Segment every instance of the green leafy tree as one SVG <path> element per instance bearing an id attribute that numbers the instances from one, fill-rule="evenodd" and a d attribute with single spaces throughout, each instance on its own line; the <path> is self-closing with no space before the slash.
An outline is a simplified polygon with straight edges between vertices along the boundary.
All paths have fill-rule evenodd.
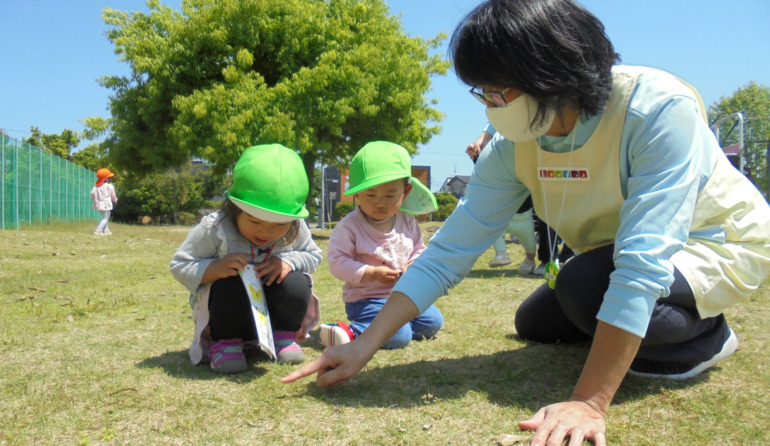
<path id="1" fill-rule="evenodd" d="M 746 172 L 759 188 L 767 194 L 770 189 L 768 183 L 768 161 L 767 154 L 770 147 L 770 88 L 756 83 L 752 82 L 734 92 L 731 96 L 722 98 L 709 108 L 710 120 L 713 123 L 724 117 L 739 112 L 743 114 L 744 120 L 744 145 L 745 168 Z M 720 145 L 726 147 L 738 143 L 740 131 L 738 127 L 739 121 L 735 119 L 724 121 L 719 127 Z"/>
<path id="2" fill-rule="evenodd" d="M 427 98 L 431 75 L 445 75 L 449 65 L 441 56 L 428 54 L 446 38 L 442 33 L 433 39 L 406 36 L 398 19 L 389 15 L 384 0 L 183 0 L 181 14 L 155 0 L 148 1 L 149 14 L 105 9 L 102 17 L 112 28 L 107 35 L 121 59 L 131 66 L 131 76 L 104 76 L 100 83 L 115 92 L 110 101 L 112 116 L 107 144 L 113 164 L 141 175 L 181 165 L 193 157 L 205 158 L 220 173 L 233 166 L 244 149 L 259 143 L 280 143 L 299 151 L 312 184 L 316 163 L 344 166 L 356 151 L 368 141 L 382 139 L 397 142 L 412 152 L 438 132 L 442 114 L 432 107 L 436 102 Z"/>
<path id="3" fill-rule="evenodd" d="M 81 135 L 83 140 L 95 141 L 84 148 L 80 150 L 71 156 L 73 162 L 89 169 L 95 171 L 101 168 L 108 168 L 114 172 L 121 172 L 108 160 L 106 144 L 101 140 L 108 132 L 111 120 L 99 117 L 91 117 L 83 120 L 84 129 Z"/>
<path id="4" fill-rule="evenodd" d="M 23 142 L 42 149 L 58 157 L 66 159 L 70 159 L 70 154 L 74 148 L 78 146 L 80 142 L 80 138 L 77 132 L 69 129 L 64 129 L 61 134 L 43 134 L 38 127 L 32 126 L 30 129 L 31 135 L 23 140 Z"/>
<path id="5" fill-rule="evenodd" d="M 76 164 L 93 171 L 96 171 L 102 167 L 106 167 L 104 161 L 102 160 L 103 154 L 100 145 L 95 143 L 96 144 L 91 144 L 75 153 L 71 157 L 71 161 Z"/>
<path id="6" fill-rule="evenodd" d="M 23 143 L 26 143 L 39 148 L 42 148 L 43 144 L 43 140 L 42 139 L 43 135 L 39 128 L 31 125 L 30 130 L 30 136 L 22 140 Z"/>

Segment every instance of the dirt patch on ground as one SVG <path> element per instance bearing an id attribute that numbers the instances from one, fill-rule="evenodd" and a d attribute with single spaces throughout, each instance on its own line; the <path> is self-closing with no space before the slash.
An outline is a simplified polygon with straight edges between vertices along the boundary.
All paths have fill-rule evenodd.
<path id="1" fill-rule="evenodd" d="M 441 227 L 441 223 L 431 222 L 421 226 L 422 233 L 423 237 L 423 240 L 427 243 L 435 234 Z"/>

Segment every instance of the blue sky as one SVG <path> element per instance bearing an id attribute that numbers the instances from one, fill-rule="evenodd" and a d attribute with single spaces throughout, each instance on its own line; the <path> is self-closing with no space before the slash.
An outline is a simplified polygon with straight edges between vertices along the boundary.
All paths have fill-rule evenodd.
<path id="1" fill-rule="evenodd" d="M 0 99 L 0 128 L 16 139 L 27 137 L 31 126 L 39 127 L 43 133 L 59 133 L 66 128 L 78 131 L 84 129 L 80 120 L 90 116 L 106 116 L 109 91 L 96 84 L 99 76 L 128 73 L 127 65 L 120 63 L 104 33 L 108 28 L 101 19 L 101 10 L 107 7 L 128 11 L 147 10 L 142 0 L 84 0 L 75 2 L 54 0 L 0 0 L 3 23 L 0 35 Z M 770 87 L 770 0 L 647 0 L 632 2 L 621 0 L 582 0 L 582 4 L 600 18 L 624 63 L 653 66 L 672 72 L 698 87 L 707 106 L 752 81 Z M 486 121 L 483 108 L 450 71 L 446 76 L 435 78 L 429 97 L 438 99 L 437 108 L 445 114 L 441 133 L 420 149 L 412 164 L 432 166 L 431 188 L 437 190 L 448 176 L 470 174 L 473 165 L 464 153 L 465 146 L 477 137 Z M 464 15 L 481 2 L 477 0 L 386 0 L 393 14 L 400 16 L 406 33 L 413 36 L 433 37 L 440 32 L 450 34 Z M 445 53 L 447 41 L 439 51 Z M 176 6 L 178 1 L 163 1 Z"/>

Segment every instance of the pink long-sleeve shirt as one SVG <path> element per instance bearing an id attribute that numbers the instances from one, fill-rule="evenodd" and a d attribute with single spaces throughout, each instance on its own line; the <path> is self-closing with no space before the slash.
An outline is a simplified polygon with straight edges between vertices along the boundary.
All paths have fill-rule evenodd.
<path id="1" fill-rule="evenodd" d="M 118 202 L 114 186 L 110 182 L 105 182 L 100 186 L 94 186 L 90 192 L 90 196 L 92 200 L 92 209 L 98 210 L 100 211 L 113 209 L 113 205 Z"/>
<path id="2" fill-rule="evenodd" d="M 368 223 L 360 209 L 356 208 L 336 225 L 330 238 L 327 256 L 330 271 L 335 277 L 345 282 L 343 286 L 343 301 L 347 303 L 368 298 L 387 298 L 393 286 L 386 285 L 374 280 L 361 282 L 368 266 L 385 266 L 398 271 L 404 271 L 409 264 L 422 253 L 426 247 L 422 240 L 421 230 L 414 216 L 401 211 L 394 216 L 394 225 L 392 230 L 386 233 L 380 232 Z"/>

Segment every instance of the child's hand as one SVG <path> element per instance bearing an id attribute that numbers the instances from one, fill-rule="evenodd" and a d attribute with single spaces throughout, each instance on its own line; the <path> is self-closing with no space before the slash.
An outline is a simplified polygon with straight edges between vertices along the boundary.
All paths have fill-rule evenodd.
<path id="1" fill-rule="evenodd" d="M 268 286 L 275 282 L 280 284 L 286 276 L 286 275 L 292 271 L 291 266 L 281 260 L 277 257 L 271 257 L 266 261 L 256 265 L 254 268 L 257 274 L 257 277 L 261 279 L 264 284 Z"/>
<path id="2" fill-rule="evenodd" d="M 244 270 L 248 262 L 248 259 L 246 255 L 241 253 L 227 254 L 224 258 L 216 260 L 210 263 L 204 274 L 203 280 L 200 283 L 209 283 L 224 278 L 238 275 L 242 271 Z"/>
<path id="3" fill-rule="evenodd" d="M 370 280 L 375 280 L 387 285 L 391 285 L 395 284 L 400 277 L 402 273 L 398 271 L 392 269 L 386 266 L 371 266 L 367 268 L 367 275 L 370 275 Z"/>

